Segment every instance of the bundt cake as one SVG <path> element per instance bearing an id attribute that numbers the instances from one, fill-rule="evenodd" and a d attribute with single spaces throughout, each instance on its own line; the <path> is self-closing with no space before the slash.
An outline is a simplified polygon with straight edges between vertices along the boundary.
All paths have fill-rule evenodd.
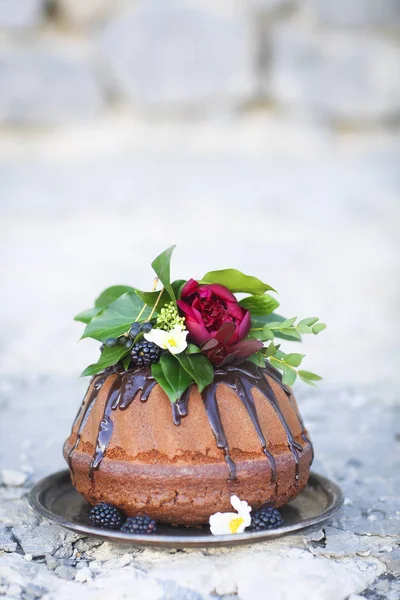
<path id="1" fill-rule="evenodd" d="M 160 292 L 143 292 L 124 286 L 111 287 L 96 300 L 95 307 L 75 317 L 86 324 L 85 336 L 103 342 L 99 361 L 84 371 L 93 376 L 64 448 L 73 484 L 90 505 L 105 502 L 119 508 L 128 516 L 145 515 L 159 522 L 191 526 L 206 524 L 213 513 L 229 511 L 232 495 L 242 498 L 255 510 L 265 504 L 280 507 L 298 495 L 306 486 L 313 457 L 313 449 L 290 387 L 297 375 L 309 382 L 320 378 L 309 371 L 296 370 L 304 355 L 283 353 L 274 342 L 275 337 L 299 339 L 302 333 L 319 333 L 325 326 L 312 330 L 318 319 L 286 320 L 272 312 L 278 303 L 265 291 L 273 289 L 257 279 L 233 270 L 210 272 L 199 282 L 193 280 L 169 283 L 170 248 L 151 264 L 164 286 Z M 252 294 L 241 300 L 235 298 L 236 291 Z"/>
<path id="2" fill-rule="evenodd" d="M 262 369 L 249 362 L 216 372 L 214 382 L 200 394 L 194 384 L 172 407 L 166 394 L 151 376 L 150 369 L 98 375 L 92 380 L 64 450 L 76 488 L 91 505 L 105 501 L 120 508 L 128 515 L 146 514 L 157 521 L 189 525 L 205 524 L 212 513 L 229 510 L 231 494 L 245 498 L 254 509 L 269 501 L 278 508 L 299 494 L 307 483 L 312 456 L 312 446 L 303 425 L 291 390 L 282 383 L 278 371 L 271 367 Z"/>

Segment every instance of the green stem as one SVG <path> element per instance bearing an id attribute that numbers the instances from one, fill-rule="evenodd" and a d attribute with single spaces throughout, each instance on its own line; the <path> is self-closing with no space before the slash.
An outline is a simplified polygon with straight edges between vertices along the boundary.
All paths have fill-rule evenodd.
<path id="1" fill-rule="evenodd" d="M 161 298 L 162 294 L 164 290 L 164 288 L 162 288 L 153 307 L 149 316 L 147 320 L 150 321 L 154 313 Z"/>

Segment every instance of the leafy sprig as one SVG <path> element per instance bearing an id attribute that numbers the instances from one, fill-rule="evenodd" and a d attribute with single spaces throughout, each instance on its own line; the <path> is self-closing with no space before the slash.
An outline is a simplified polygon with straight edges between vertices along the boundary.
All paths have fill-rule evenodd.
<path id="1" fill-rule="evenodd" d="M 98 362 L 87 367 L 81 375 L 93 375 L 119 362 L 127 370 L 130 364 L 130 353 L 133 344 L 144 336 L 140 332 L 130 345 L 107 347 L 104 343 L 111 338 L 127 335 L 134 322 L 142 323 L 149 320 L 157 327 L 162 326 L 168 331 L 168 324 L 173 319 L 168 313 L 176 309 L 176 303 L 186 282 L 182 280 L 171 281 L 170 268 L 171 258 L 175 245 L 162 252 L 151 264 L 163 287 L 161 291 L 142 291 L 130 286 L 118 285 L 107 288 L 95 301 L 93 307 L 78 314 L 74 319 L 86 325 L 82 338 L 92 338 L 103 343 L 103 347 Z M 297 377 L 312 385 L 322 378 L 311 372 L 300 369 L 304 355 L 299 353 L 284 353 L 276 342 L 276 338 L 299 342 L 305 334 L 317 335 L 327 327 L 316 317 L 309 317 L 299 320 L 295 317 L 287 319 L 275 312 L 279 307 L 279 301 L 269 293 L 276 290 L 256 277 L 247 275 L 235 269 L 226 269 L 206 273 L 200 282 L 204 284 L 217 283 L 226 287 L 234 294 L 247 294 L 238 301 L 242 308 L 250 312 L 252 324 L 247 340 L 258 340 L 264 342 L 264 348 L 247 359 L 263 367 L 268 362 L 282 373 L 283 384 L 292 385 Z M 162 353 L 159 362 L 151 366 L 153 375 L 172 401 L 176 402 L 193 382 L 201 392 L 214 379 L 214 368 L 202 349 L 189 343 L 186 350 L 180 354 Z M 179 323 L 182 318 L 176 313 L 174 322 Z"/>

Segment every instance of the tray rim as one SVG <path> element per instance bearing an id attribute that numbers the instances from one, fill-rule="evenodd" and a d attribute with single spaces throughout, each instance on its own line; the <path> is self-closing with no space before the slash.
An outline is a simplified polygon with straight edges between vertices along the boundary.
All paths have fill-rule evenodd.
<path id="1" fill-rule="evenodd" d="M 247 544 L 273 539 L 296 532 L 300 530 L 320 523 L 332 517 L 343 505 L 344 497 L 341 488 L 329 478 L 315 472 L 311 471 L 307 485 L 322 487 L 328 498 L 329 504 L 323 511 L 316 515 L 295 523 L 271 530 L 256 532 L 245 532 L 238 534 L 216 536 L 210 535 L 166 535 L 162 534 L 142 535 L 135 535 L 113 530 L 106 530 L 74 522 L 54 513 L 46 507 L 40 499 L 41 495 L 58 481 L 64 480 L 71 475 L 67 468 L 48 475 L 36 482 L 29 492 L 27 497 L 30 506 L 36 513 L 52 522 L 80 534 L 101 538 L 106 541 L 113 541 L 117 543 L 129 543 L 133 545 L 163 548 L 178 548 L 201 547 L 228 546 Z"/>

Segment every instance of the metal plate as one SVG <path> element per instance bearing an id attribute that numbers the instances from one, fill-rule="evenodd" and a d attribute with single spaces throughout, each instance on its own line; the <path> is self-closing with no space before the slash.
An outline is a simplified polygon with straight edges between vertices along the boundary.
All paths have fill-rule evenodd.
<path id="1" fill-rule="evenodd" d="M 175 527 L 163 524 L 157 525 L 157 533 L 149 535 L 135 535 L 114 531 L 100 529 L 92 527 L 88 519 L 89 506 L 72 485 L 68 470 L 63 470 L 41 480 L 30 491 L 28 498 L 31 507 L 42 516 L 63 526 L 79 533 L 100 537 L 104 539 L 144 546 L 179 548 L 189 547 L 224 546 L 253 543 L 282 536 L 321 522 L 332 516 L 343 505 L 343 496 L 339 487 L 328 479 L 315 473 L 311 473 L 307 487 L 297 498 L 281 509 L 286 525 L 273 530 L 221 536 L 212 536 L 207 525 L 199 528 Z"/>

